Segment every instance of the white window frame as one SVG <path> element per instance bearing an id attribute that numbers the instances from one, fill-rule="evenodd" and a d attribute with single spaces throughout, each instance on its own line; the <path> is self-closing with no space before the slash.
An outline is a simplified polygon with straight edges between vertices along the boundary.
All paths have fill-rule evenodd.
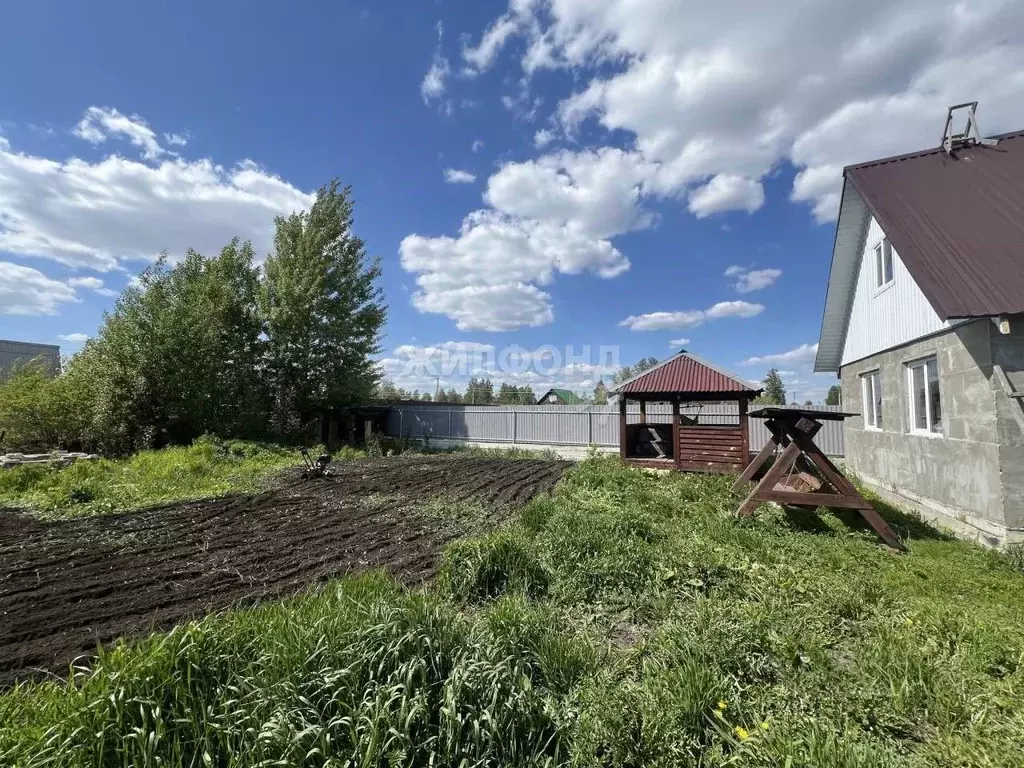
<path id="1" fill-rule="evenodd" d="M 860 374 L 861 383 L 862 409 L 865 430 L 882 431 L 882 427 L 878 405 L 878 401 L 875 395 L 875 382 L 881 390 L 881 378 L 879 369 L 874 369 Z"/>
<path id="2" fill-rule="evenodd" d="M 936 382 L 939 387 L 939 399 L 941 405 L 942 395 L 937 356 L 931 355 L 924 358 L 920 358 L 906 363 L 909 413 L 909 430 L 912 434 L 929 437 L 944 437 L 944 426 L 935 431 L 933 421 L 934 415 L 932 411 L 927 368 L 928 362 L 935 361 Z M 925 407 L 926 427 L 923 429 L 917 426 L 917 409 L 913 377 L 914 369 L 923 369 L 923 378 L 925 389 Z"/>
<path id="3" fill-rule="evenodd" d="M 874 288 L 879 291 L 891 285 L 894 280 L 894 258 L 890 241 L 887 237 L 883 237 L 874 247 L 872 250 L 874 265 L 875 283 Z M 886 279 L 885 269 L 888 265 L 888 279 Z"/>

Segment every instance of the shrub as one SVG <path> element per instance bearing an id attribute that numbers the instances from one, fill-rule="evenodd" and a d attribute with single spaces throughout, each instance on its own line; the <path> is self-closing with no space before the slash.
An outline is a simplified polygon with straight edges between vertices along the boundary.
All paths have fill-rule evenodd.
<path id="1" fill-rule="evenodd" d="M 445 551 L 441 574 L 441 580 L 447 592 L 459 602 L 470 603 L 490 600 L 506 594 L 517 593 L 536 598 L 546 594 L 551 576 L 540 560 L 533 542 L 519 529 L 505 529 L 476 540 L 456 542 Z"/>

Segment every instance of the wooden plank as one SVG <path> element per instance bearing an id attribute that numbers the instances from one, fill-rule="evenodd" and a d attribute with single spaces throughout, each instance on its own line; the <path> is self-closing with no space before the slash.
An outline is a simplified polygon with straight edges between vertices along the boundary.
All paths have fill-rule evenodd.
<path id="1" fill-rule="evenodd" d="M 769 438 L 766 443 L 753 461 L 748 464 L 732 487 L 732 492 L 738 492 L 745 484 L 749 482 L 760 468 L 775 451 L 778 445 L 774 438 Z"/>
<path id="2" fill-rule="evenodd" d="M 729 464 L 721 463 L 693 462 L 679 461 L 675 464 L 680 471 L 705 472 L 719 474 L 730 474 L 741 471 L 742 467 L 741 463 L 731 463 Z"/>
<path id="3" fill-rule="evenodd" d="M 720 444 L 741 446 L 742 442 L 739 436 L 705 436 L 681 434 L 678 439 L 683 442 L 688 442 L 698 444 Z"/>
<path id="4" fill-rule="evenodd" d="M 771 490 L 755 491 L 757 501 L 764 501 L 796 505 L 820 507 L 833 507 L 855 509 L 871 508 L 869 503 L 860 495 L 830 494 L 815 492 L 801 492 L 786 490 Z"/>
<path id="5" fill-rule="evenodd" d="M 741 435 L 741 447 L 742 461 L 745 463 L 749 461 L 749 420 L 747 415 L 748 403 L 746 398 L 740 398 L 738 402 L 738 414 L 740 423 Z"/>
<path id="6" fill-rule="evenodd" d="M 680 441 L 678 445 L 680 449 L 699 450 L 706 450 L 726 452 L 734 452 L 738 455 L 742 453 L 741 446 L 736 444 L 726 443 L 714 443 L 686 441 Z"/>
<path id="7" fill-rule="evenodd" d="M 721 457 L 731 462 L 737 462 L 742 461 L 740 451 L 714 450 L 703 450 L 681 449 L 676 453 L 681 457 L 689 456 L 694 457 Z"/>
<path id="8" fill-rule="evenodd" d="M 791 443 L 782 453 L 758 484 L 743 502 L 738 510 L 738 515 L 742 517 L 751 515 L 761 499 L 758 495 L 763 490 L 772 489 L 782 476 L 786 475 L 801 452 L 796 443 Z"/>
<path id="9" fill-rule="evenodd" d="M 621 396 L 619 401 L 620 407 L 619 427 L 620 429 L 620 459 L 625 461 L 627 457 L 628 431 L 627 426 L 627 401 L 625 396 Z"/>
<path id="10" fill-rule="evenodd" d="M 680 405 L 678 399 L 672 401 L 672 437 L 673 451 L 675 455 L 675 461 L 678 469 L 678 450 L 679 442 L 680 420 Z"/>
<path id="11" fill-rule="evenodd" d="M 677 466 L 672 458 L 660 459 L 649 459 L 627 458 L 626 465 L 644 468 L 651 468 L 672 470 Z"/>
<path id="12" fill-rule="evenodd" d="M 737 425 L 683 425 L 681 431 L 684 433 L 709 434 L 726 434 L 740 436 L 742 432 L 741 428 Z"/>

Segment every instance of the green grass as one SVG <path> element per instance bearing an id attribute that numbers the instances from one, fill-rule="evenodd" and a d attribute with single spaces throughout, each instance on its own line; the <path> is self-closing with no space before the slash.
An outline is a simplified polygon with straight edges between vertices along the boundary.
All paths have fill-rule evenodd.
<path id="1" fill-rule="evenodd" d="M 24 466 L 0 471 L 0 506 L 22 507 L 43 517 L 60 518 L 125 511 L 159 504 L 259 490 L 271 475 L 285 468 L 299 465 L 302 460 L 297 451 L 275 445 L 201 438 L 189 447 L 175 447 L 141 452 L 125 459 L 80 461 L 65 469 L 40 466 Z"/>
<path id="2" fill-rule="evenodd" d="M 893 511 L 910 553 L 894 555 L 851 518 L 824 513 L 818 519 L 763 507 L 756 518 L 738 521 L 727 477 L 657 476 L 624 468 L 614 459 L 592 459 L 573 469 L 553 494 L 530 503 L 516 523 L 448 548 L 437 585 L 411 593 L 382 576 L 347 579 L 292 602 L 218 615 L 104 654 L 94 671 L 71 686 L 54 683 L 23 687 L 0 697 L 0 764 L 82 766 L 174 765 L 755 766 L 761 767 L 1020 766 L 1024 729 L 1024 576 L 1005 556 L 948 538 Z"/>

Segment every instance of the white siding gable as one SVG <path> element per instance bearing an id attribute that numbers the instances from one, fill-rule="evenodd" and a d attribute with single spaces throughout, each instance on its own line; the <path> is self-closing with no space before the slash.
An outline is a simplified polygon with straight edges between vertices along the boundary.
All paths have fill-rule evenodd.
<path id="1" fill-rule="evenodd" d="M 940 319 L 894 249 L 893 254 L 893 281 L 882 288 L 876 288 L 876 277 L 874 248 L 884 237 L 883 230 L 871 216 L 861 254 L 854 296 L 851 307 L 842 360 L 844 365 L 942 330 L 951 325 Z"/>

